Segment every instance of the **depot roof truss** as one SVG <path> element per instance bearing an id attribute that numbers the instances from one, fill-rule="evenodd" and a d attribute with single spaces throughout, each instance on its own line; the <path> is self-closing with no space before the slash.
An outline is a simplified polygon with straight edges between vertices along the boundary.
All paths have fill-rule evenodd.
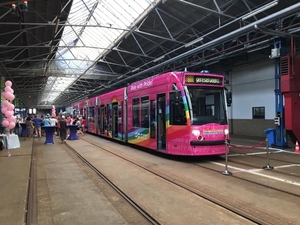
<path id="1" fill-rule="evenodd" d="M 224 60 L 229 60 L 251 50 L 266 48 L 270 49 L 270 44 L 276 38 L 300 37 L 299 32 L 300 23 L 298 13 L 300 9 L 299 3 L 281 3 L 282 5 L 289 4 L 279 12 L 275 10 L 262 12 L 248 18 L 244 18 L 275 1 L 267 0 L 246 0 L 238 1 L 234 0 L 226 1 L 210 0 L 198 1 L 172 0 L 156 1 L 128 27 L 122 28 L 104 22 L 93 24 L 88 22 L 95 19 L 95 10 L 99 3 L 95 0 L 93 7 L 88 13 L 85 23 L 67 23 L 67 14 L 60 18 L 59 13 L 68 13 L 71 1 L 65 0 L 54 17 L 46 13 L 38 13 L 38 5 L 46 2 L 43 0 L 35 7 L 31 13 L 36 13 L 34 21 L 24 18 L 20 21 L 1 21 L 7 16 L 10 10 L 6 5 L 0 4 L 0 8 L 4 9 L 0 15 L 0 25 L 4 27 L 20 27 L 16 29 L 5 29 L 0 35 L 0 58 L 1 62 L 0 71 L 6 78 L 12 80 L 17 94 L 27 106 L 42 106 L 54 105 L 58 107 L 68 106 L 72 103 L 103 92 L 123 86 L 135 81 L 155 74 L 173 70 L 181 70 L 185 68 L 196 69 L 218 63 Z M 121 32 L 117 39 L 111 40 L 111 44 L 106 47 L 87 45 L 82 39 L 84 31 L 89 28 L 106 29 Z M 78 59 L 74 50 L 80 52 L 80 49 L 104 50 L 94 61 L 88 58 L 80 59 L 81 65 L 90 65 L 86 67 L 74 66 Z M 83 44 L 66 43 L 61 40 L 61 36 L 66 26 L 76 33 L 76 41 Z M 74 79 L 64 91 L 54 88 L 57 81 L 70 78 Z M 43 100 L 45 91 L 59 94 L 53 101 L 49 102 Z M 46 9 L 52 7 L 47 2 Z M 41 30 L 47 30 L 44 35 Z M 68 51 L 70 57 L 65 57 Z M 17 42 L 20 38 L 23 42 Z"/>

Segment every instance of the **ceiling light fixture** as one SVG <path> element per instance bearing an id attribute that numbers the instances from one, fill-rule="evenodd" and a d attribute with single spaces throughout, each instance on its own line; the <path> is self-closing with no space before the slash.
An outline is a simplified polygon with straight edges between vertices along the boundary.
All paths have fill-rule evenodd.
<path id="1" fill-rule="evenodd" d="M 140 68 L 141 67 L 137 68 L 131 71 L 131 72 L 135 72 L 139 70 Z"/>
<path id="2" fill-rule="evenodd" d="M 203 37 L 200 37 L 184 45 L 184 47 L 188 47 L 203 40 Z"/>
<path id="3" fill-rule="evenodd" d="M 256 15 L 267 10 L 268 9 L 269 9 L 277 5 L 278 4 L 278 0 L 276 0 L 259 8 L 251 12 L 243 17 L 242 18 L 243 21 Z"/>
<path id="4" fill-rule="evenodd" d="M 162 56 L 161 56 L 153 60 L 153 62 L 156 62 L 164 58 L 166 56 L 164 55 Z"/>

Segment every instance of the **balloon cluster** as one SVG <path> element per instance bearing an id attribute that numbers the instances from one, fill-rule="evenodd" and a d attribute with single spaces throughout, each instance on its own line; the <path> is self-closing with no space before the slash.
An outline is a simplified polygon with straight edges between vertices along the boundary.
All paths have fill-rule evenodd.
<path id="1" fill-rule="evenodd" d="M 12 129 L 15 127 L 15 121 L 16 119 L 14 115 L 14 110 L 15 106 L 11 103 L 15 98 L 14 94 L 14 90 L 10 87 L 12 86 L 12 82 L 8 80 L 5 82 L 5 86 L 6 86 L 4 90 L 5 90 L 2 94 L 2 96 L 5 100 L 2 101 L 2 107 L 1 111 L 5 117 L 2 121 L 2 126 L 7 128 Z"/>
<path id="2" fill-rule="evenodd" d="M 52 106 L 52 117 L 56 117 L 56 111 L 55 106 Z"/>

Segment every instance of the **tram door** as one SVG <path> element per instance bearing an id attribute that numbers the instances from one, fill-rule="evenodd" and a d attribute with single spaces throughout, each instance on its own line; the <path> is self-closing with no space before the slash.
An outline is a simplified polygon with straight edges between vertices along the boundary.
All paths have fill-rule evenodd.
<path id="1" fill-rule="evenodd" d="M 156 100 L 150 100 L 150 123 L 151 121 L 150 126 L 150 138 L 152 139 L 156 139 Z"/>
<path id="2" fill-rule="evenodd" d="M 113 103 L 112 106 L 112 135 L 114 138 L 118 138 L 118 113 L 119 115 L 118 111 L 119 107 L 118 108 L 118 103 L 116 102 L 117 103 Z"/>
<path id="3" fill-rule="evenodd" d="M 97 121 L 96 128 L 96 134 L 100 134 L 101 126 L 101 118 L 102 120 L 100 113 L 100 106 L 97 105 L 96 108 L 96 116 L 94 116 L 98 119 L 94 121 Z"/>
<path id="4" fill-rule="evenodd" d="M 107 110 L 106 108 L 107 112 L 106 110 L 107 115 L 106 120 L 107 121 L 106 126 L 107 135 L 110 135 L 108 134 L 112 135 L 113 138 L 112 131 L 112 116 L 113 118 L 112 111 L 112 103 L 108 103 L 110 104 L 107 104 Z"/>
<path id="5" fill-rule="evenodd" d="M 87 121 L 88 119 L 87 106 L 83 106 L 85 107 L 82 109 L 81 115 L 85 116 Z"/>
<path id="6" fill-rule="evenodd" d="M 101 105 L 100 108 L 100 134 L 104 134 L 105 128 L 105 109 L 104 105 Z"/>
<path id="7" fill-rule="evenodd" d="M 166 150 L 166 109 L 166 98 L 165 93 L 161 94 L 158 94 L 157 97 L 157 149 L 162 150 Z"/>

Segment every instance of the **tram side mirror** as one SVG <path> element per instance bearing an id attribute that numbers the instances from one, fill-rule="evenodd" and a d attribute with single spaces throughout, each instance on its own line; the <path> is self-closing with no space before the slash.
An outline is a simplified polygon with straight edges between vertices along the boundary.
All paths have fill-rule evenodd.
<path id="1" fill-rule="evenodd" d="M 170 100 L 176 103 L 179 103 L 180 101 L 180 96 L 181 98 L 180 91 L 178 90 L 174 90 L 170 92 Z"/>
<path id="2" fill-rule="evenodd" d="M 230 107 L 232 103 L 232 93 L 230 92 L 226 92 L 226 96 L 227 106 Z"/>

